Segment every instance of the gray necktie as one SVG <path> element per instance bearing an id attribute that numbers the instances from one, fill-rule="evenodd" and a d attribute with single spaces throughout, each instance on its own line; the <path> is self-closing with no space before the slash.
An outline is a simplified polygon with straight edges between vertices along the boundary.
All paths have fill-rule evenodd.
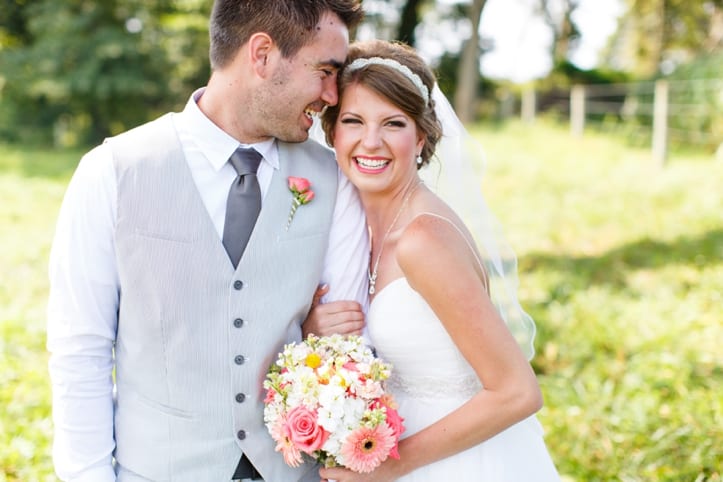
<path id="1" fill-rule="evenodd" d="M 238 174 L 231 187 L 228 194 L 223 238 L 223 244 L 235 269 L 236 268 L 252 232 L 261 208 L 261 192 L 256 174 L 262 157 L 254 148 L 238 148 L 232 155 L 229 160 Z"/>

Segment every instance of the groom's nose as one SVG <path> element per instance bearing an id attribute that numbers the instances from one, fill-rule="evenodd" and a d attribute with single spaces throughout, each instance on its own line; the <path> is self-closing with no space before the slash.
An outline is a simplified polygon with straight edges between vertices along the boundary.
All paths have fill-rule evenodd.
<path id="1" fill-rule="evenodd" d="M 323 79 L 322 88 L 323 88 L 321 98 L 327 105 L 332 106 L 336 105 L 338 102 L 337 77 L 336 75 L 331 75 Z"/>

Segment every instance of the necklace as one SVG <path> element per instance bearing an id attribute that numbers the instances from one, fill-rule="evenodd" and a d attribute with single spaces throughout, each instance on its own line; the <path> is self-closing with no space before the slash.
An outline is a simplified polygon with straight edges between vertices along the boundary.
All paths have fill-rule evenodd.
<path id="1" fill-rule="evenodd" d="M 409 190 L 405 195 L 400 207 L 388 228 L 387 229 L 382 239 L 378 254 L 374 263 L 373 269 L 370 273 L 368 269 L 368 275 L 369 287 L 368 294 L 373 295 L 376 291 L 377 269 L 381 258 L 385 242 L 387 238 L 407 204 L 412 195 L 423 181 L 419 180 L 416 185 Z"/>

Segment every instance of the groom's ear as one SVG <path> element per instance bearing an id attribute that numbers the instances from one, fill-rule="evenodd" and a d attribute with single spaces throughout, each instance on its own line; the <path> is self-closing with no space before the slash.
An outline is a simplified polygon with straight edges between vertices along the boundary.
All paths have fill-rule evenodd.
<path id="1" fill-rule="evenodd" d="M 260 77 L 267 77 L 269 70 L 269 58 L 275 50 L 275 44 L 269 35 L 263 32 L 259 32 L 252 35 L 249 39 L 247 46 L 250 62 L 253 69 Z"/>

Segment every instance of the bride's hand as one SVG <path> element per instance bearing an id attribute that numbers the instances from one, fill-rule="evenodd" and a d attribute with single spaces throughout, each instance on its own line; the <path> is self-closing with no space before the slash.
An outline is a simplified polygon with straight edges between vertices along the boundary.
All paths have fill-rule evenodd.
<path id="1" fill-rule="evenodd" d="M 321 482 L 393 482 L 397 478 L 380 473 L 384 471 L 382 467 L 377 468 L 376 470 L 370 473 L 364 474 L 353 472 L 343 468 L 338 467 L 334 468 L 321 468 L 319 472 L 321 478 Z"/>
<path id="2" fill-rule="evenodd" d="M 320 298 L 329 291 L 327 284 L 319 287 L 315 293 L 312 301 L 311 310 L 302 325 L 302 334 L 305 339 L 310 334 L 314 334 L 318 336 L 326 336 L 334 334 L 351 335 L 361 335 L 364 325 L 364 316 L 361 305 L 355 301 L 336 301 L 325 303 L 320 303 Z"/>

